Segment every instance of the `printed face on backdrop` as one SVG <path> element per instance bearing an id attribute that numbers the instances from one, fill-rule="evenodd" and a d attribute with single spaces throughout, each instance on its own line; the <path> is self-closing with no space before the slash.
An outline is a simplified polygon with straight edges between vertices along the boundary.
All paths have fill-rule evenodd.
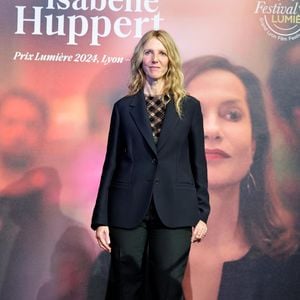
<path id="1" fill-rule="evenodd" d="M 30 165 L 34 160 L 42 144 L 44 131 L 44 123 L 41 115 L 38 109 L 31 103 L 19 97 L 11 97 L 2 104 L 0 108 L 0 153 L 3 164 L 12 169 L 24 168 Z"/>
<path id="2" fill-rule="evenodd" d="M 146 81 L 151 82 L 157 80 L 162 79 L 166 73 L 168 69 L 168 65 L 169 61 L 166 50 L 162 43 L 156 38 L 152 38 L 148 40 L 144 46 L 143 55 L 142 67 L 144 72 L 146 76 Z"/>
<path id="3" fill-rule="evenodd" d="M 251 165 L 255 149 L 255 142 L 252 137 L 251 119 L 246 97 L 246 90 L 240 79 L 230 72 L 222 70 L 211 70 L 203 73 L 196 77 L 188 86 L 188 91 L 200 100 L 203 114 L 205 141 L 205 147 L 208 170 L 208 180 L 209 188 L 216 188 L 239 184 L 249 170 Z"/>

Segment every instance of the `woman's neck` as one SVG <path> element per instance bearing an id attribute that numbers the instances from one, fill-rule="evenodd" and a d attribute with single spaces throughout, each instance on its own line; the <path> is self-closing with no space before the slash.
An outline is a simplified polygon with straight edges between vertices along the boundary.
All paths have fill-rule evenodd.
<path id="1" fill-rule="evenodd" d="M 225 188 L 220 189 L 210 188 L 209 191 L 210 197 L 211 213 L 208 220 L 208 227 L 209 233 L 206 238 L 206 242 L 208 242 L 214 245 L 218 245 L 222 246 L 229 245 L 234 242 L 245 244 L 244 232 L 240 223 L 239 216 L 240 190 L 239 185 Z"/>
<path id="2" fill-rule="evenodd" d="M 154 96 L 161 96 L 163 92 L 164 82 L 161 78 L 160 80 L 146 80 L 146 82 L 144 88 L 144 93 L 145 95 Z"/>

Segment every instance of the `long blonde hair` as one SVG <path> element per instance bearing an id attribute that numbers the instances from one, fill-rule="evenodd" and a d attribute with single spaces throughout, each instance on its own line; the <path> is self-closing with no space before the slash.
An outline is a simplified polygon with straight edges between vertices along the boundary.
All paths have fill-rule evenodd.
<path id="1" fill-rule="evenodd" d="M 186 96 L 186 92 L 183 86 L 184 80 L 182 71 L 181 66 L 181 59 L 176 45 L 173 39 L 166 31 L 162 30 L 151 30 L 144 34 L 136 46 L 131 60 L 131 77 L 129 85 L 129 95 L 133 95 L 135 94 L 144 87 L 146 79 L 145 78 L 145 74 L 142 67 L 143 53 L 144 47 L 147 42 L 152 38 L 156 38 L 162 43 L 166 50 L 169 61 L 168 69 L 164 77 L 165 83 L 163 91 L 163 95 L 174 101 L 175 103 L 176 110 L 179 116 L 182 116 L 182 102 L 185 96 Z"/>

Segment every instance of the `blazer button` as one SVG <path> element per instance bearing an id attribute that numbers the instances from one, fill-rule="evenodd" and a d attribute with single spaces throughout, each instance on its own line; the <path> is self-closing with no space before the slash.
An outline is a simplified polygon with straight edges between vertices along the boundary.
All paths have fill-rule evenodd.
<path id="1" fill-rule="evenodd" d="M 157 164 L 157 159 L 155 158 L 152 159 L 152 164 Z"/>

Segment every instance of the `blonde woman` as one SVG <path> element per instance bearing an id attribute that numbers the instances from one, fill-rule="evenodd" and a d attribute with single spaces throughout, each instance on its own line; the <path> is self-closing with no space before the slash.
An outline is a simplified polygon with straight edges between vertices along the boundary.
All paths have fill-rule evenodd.
<path id="1" fill-rule="evenodd" d="M 92 219 L 92 227 L 96 232 L 96 237 L 100 246 L 105 250 L 111 252 L 111 268 L 107 299 L 181 299 L 182 293 L 181 284 L 186 265 L 191 243 L 203 239 L 207 231 L 206 223 L 210 209 L 207 188 L 207 176 L 201 108 L 198 101 L 185 93 L 179 53 L 173 40 L 167 32 L 160 30 L 147 32 L 137 44 L 131 62 L 131 80 L 129 86 L 129 95 L 116 102 L 113 109 L 106 155 L 97 200 Z"/>

